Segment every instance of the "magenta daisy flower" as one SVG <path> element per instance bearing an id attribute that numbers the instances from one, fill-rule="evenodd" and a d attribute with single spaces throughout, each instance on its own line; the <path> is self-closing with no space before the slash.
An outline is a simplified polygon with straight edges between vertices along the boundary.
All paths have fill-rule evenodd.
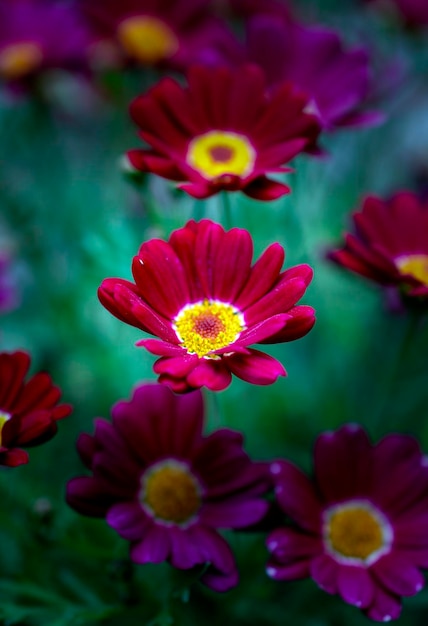
<path id="1" fill-rule="evenodd" d="M 219 429 L 208 436 L 203 437 L 203 405 L 200 390 L 180 397 L 161 385 L 147 384 L 138 386 L 130 401 L 120 401 L 112 409 L 112 423 L 97 418 L 93 437 L 84 433 L 78 440 L 79 453 L 92 475 L 73 479 L 67 485 L 67 502 L 81 514 L 103 518 L 125 539 L 131 542 L 130 557 L 138 564 L 168 562 L 175 568 L 186 569 L 210 563 L 201 580 L 215 591 L 225 591 L 238 583 L 238 573 L 231 549 L 216 529 L 239 529 L 258 522 L 266 513 L 269 503 L 262 498 L 271 485 L 267 464 L 252 462 L 242 448 L 242 435 L 228 429 Z"/>
<path id="2" fill-rule="evenodd" d="M 323 129 L 332 129 L 339 126 L 352 125 L 365 125 L 379 121 L 381 117 L 379 113 L 364 111 L 363 107 L 372 89 L 371 73 L 368 54 L 364 48 L 345 49 L 338 35 L 333 31 L 315 27 L 309 27 L 274 16 L 258 16 L 248 22 L 247 44 L 249 60 L 258 64 L 264 71 L 270 85 L 275 86 L 286 80 L 294 83 L 309 95 L 310 101 L 309 107 L 318 117 Z"/>
<path id="3" fill-rule="evenodd" d="M 28 453 L 20 448 L 39 445 L 52 438 L 57 430 L 57 421 L 69 415 L 72 409 L 69 404 L 58 404 L 61 393 L 58 387 L 54 386 L 49 375 L 43 372 L 38 373 L 29 379 L 25 380 L 30 364 L 30 357 L 26 352 L 19 351 L 11 353 L 0 353 L 0 465 L 15 466 L 28 463 Z"/>
<path id="4" fill-rule="evenodd" d="M 85 66 L 86 49 L 89 41 L 88 36 L 72 7 L 63 3 L 44 0 L 0 0 L 0 79 L 9 82 L 24 81 L 46 69 L 52 68 L 79 69 Z"/>
<path id="5" fill-rule="evenodd" d="M 345 240 L 345 246 L 341 249 L 330 252 L 328 257 L 341 266 L 368 278 L 382 285 L 396 287 L 405 301 L 409 303 L 419 301 L 426 302 L 428 298 L 428 202 L 420 200 L 417 196 L 409 192 L 400 192 L 387 201 L 374 197 L 367 197 L 363 204 L 362 210 L 353 214 L 353 218 L 357 235 L 347 234 Z"/>
<path id="6" fill-rule="evenodd" d="M 104 42 L 113 41 L 124 58 L 140 65 L 149 66 L 166 66 L 182 70 L 199 57 L 202 52 L 221 43 L 224 37 L 230 37 L 222 23 L 211 15 L 207 0 L 121 0 L 81 0 L 81 9 L 95 37 Z"/>
<path id="7" fill-rule="evenodd" d="M 340 595 L 344 601 L 361 609 L 374 621 L 388 621 L 399 617 L 401 609 L 401 597 L 414 595 L 424 587 L 424 577 L 419 568 L 428 568 L 428 463 L 417 442 L 412 437 L 393 434 L 386 436 L 375 446 L 371 445 L 363 429 L 355 425 L 347 425 L 334 432 L 324 433 L 317 439 L 314 454 L 314 476 L 313 481 L 291 463 L 281 460 L 271 465 L 277 500 L 281 508 L 293 521 L 295 525 L 276 529 L 268 537 L 267 544 L 271 557 L 267 570 L 269 576 L 277 580 L 289 580 L 310 577 L 326 592 Z"/>
<path id="8" fill-rule="evenodd" d="M 290 191 L 284 183 L 267 179 L 265 173 L 290 171 L 282 166 L 306 148 L 313 147 L 319 132 L 319 125 L 316 117 L 305 112 L 309 100 L 290 84 L 281 84 L 273 95 L 266 92 L 263 72 L 255 66 L 245 66 L 233 69 L 224 67 L 213 68 L 198 66 L 190 69 L 188 76 L 188 86 L 183 87 L 171 78 L 164 78 L 148 92 L 138 97 L 130 106 L 131 116 L 140 129 L 140 136 L 152 148 L 127 152 L 130 162 L 138 170 L 152 172 L 170 180 L 185 181 L 178 187 L 197 198 L 206 198 L 222 190 L 234 191 L 241 190 L 250 197 L 261 200 L 273 200 Z"/>
<path id="9" fill-rule="evenodd" d="M 131 266 L 135 283 L 118 278 L 105 279 L 99 289 L 100 302 L 116 317 L 160 338 L 140 340 L 137 344 L 161 357 L 153 366 L 161 381 L 179 393 L 204 386 L 214 390 L 222 390 L 230 384 L 232 374 L 253 384 L 270 384 L 286 373 L 282 365 L 272 357 L 248 346 L 255 343 L 277 343 L 294 340 L 305 335 L 314 325 L 314 311 L 311 307 L 295 304 L 303 295 L 312 277 L 312 269 L 306 265 L 300 265 L 281 272 L 285 250 L 278 244 L 272 244 L 252 266 L 253 245 L 249 231 L 235 228 L 227 232 L 219 225 L 209 220 L 198 222 L 191 221 L 184 227 L 173 232 L 168 242 L 156 239 L 143 243 Z"/>

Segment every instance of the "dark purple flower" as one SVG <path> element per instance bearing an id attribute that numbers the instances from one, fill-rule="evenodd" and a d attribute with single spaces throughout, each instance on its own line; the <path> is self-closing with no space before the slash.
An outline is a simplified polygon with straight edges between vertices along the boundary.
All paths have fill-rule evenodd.
<path id="1" fill-rule="evenodd" d="M 174 567 L 184 569 L 210 564 L 200 580 L 216 591 L 226 591 L 238 583 L 238 573 L 230 547 L 218 532 L 218 528 L 235 529 L 247 527 L 260 521 L 268 509 L 268 502 L 261 497 L 269 490 L 270 482 L 266 464 L 252 462 L 242 448 L 243 439 L 240 433 L 221 428 L 208 436 L 203 437 L 203 405 L 200 390 L 179 397 L 166 387 L 156 384 L 144 384 L 137 387 L 130 401 L 120 401 L 112 409 L 113 423 L 100 419 L 95 420 L 95 435 L 82 434 L 78 441 L 79 453 L 92 475 L 72 479 L 67 485 L 67 501 L 77 511 L 87 516 L 102 517 L 125 539 L 131 542 L 130 557 L 138 564 L 168 562 Z"/>
<path id="2" fill-rule="evenodd" d="M 267 545 L 271 555 L 267 570 L 269 576 L 277 580 L 289 580 L 312 577 L 321 589 L 331 594 L 339 594 L 344 601 L 361 609 L 373 620 L 386 622 L 399 617 L 401 609 L 401 596 L 413 596 L 421 590 L 425 582 L 420 568 L 428 568 L 428 460 L 413 437 L 394 434 L 387 435 L 376 445 L 371 445 L 365 431 L 357 425 L 345 425 L 337 431 L 324 433 L 317 439 L 314 454 L 314 475 L 312 480 L 287 460 L 279 460 L 271 465 L 277 500 L 284 513 L 292 519 L 294 525 L 276 529 L 268 536 Z"/>
<path id="3" fill-rule="evenodd" d="M 249 21 L 247 35 L 248 59 L 262 67 L 271 86 L 275 86 L 284 81 L 291 81 L 310 96 L 309 110 L 317 115 L 323 128 L 328 130 L 339 126 L 356 125 L 364 125 L 380 121 L 380 113 L 368 112 L 363 108 L 372 89 L 371 72 L 367 50 L 363 48 L 346 49 L 338 35 L 333 31 L 317 27 L 308 27 L 274 15 L 258 16 Z"/>
<path id="4" fill-rule="evenodd" d="M 45 0 L 0 0 L 0 78 L 7 82 L 25 81 L 44 70 L 53 68 L 80 69 L 85 66 L 86 53 L 89 40 L 85 30 L 71 6 L 64 3 Z"/>

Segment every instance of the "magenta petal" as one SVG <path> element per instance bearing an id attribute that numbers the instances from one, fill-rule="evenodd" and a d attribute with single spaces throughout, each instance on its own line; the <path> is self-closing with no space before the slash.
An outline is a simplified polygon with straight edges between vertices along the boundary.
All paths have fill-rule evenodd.
<path id="1" fill-rule="evenodd" d="M 107 523 L 118 532 L 118 534 L 126 540 L 135 542 L 142 538 L 147 527 L 150 523 L 138 502 L 126 502 L 116 504 L 111 507 L 108 512 L 106 518 Z"/>
<path id="2" fill-rule="evenodd" d="M 66 490 L 66 500 L 69 505 L 81 514 L 93 517 L 104 517 L 111 505 L 115 503 L 117 499 L 105 486 L 101 486 L 100 482 L 93 478 L 84 476 L 72 479 L 68 482 Z"/>
<path id="3" fill-rule="evenodd" d="M 133 545 L 132 545 L 130 553 L 131 559 L 136 563 L 142 564 L 149 563 L 160 563 L 164 561 L 168 558 L 170 550 L 170 542 L 167 528 L 154 524 L 146 530 L 145 536 L 139 542 Z"/>
<path id="4" fill-rule="evenodd" d="M 375 592 L 374 599 L 371 606 L 367 609 L 367 616 L 374 621 L 387 622 L 397 619 L 400 617 L 402 607 L 400 598 L 387 592 L 380 586 L 375 586 Z"/>
<path id="5" fill-rule="evenodd" d="M 201 579 L 205 584 L 214 590 L 220 592 L 227 591 L 238 584 L 238 574 L 233 555 L 229 546 L 223 538 L 216 532 L 212 529 L 201 526 L 195 526 L 192 530 L 192 535 L 194 542 L 198 544 L 206 562 L 210 562 L 210 566 Z"/>
<path id="6" fill-rule="evenodd" d="M 284 313 L 285 314 L 279 314 L 262 321 L 246 330 L 241 333 L 241 335 L 235 343 L 231 345 L 231 351 L 233 351 L 233 347 L 237 345 L 243 345 L 247 346 L 252 344 L 261 342 L 271 337 L 283 329 L 284 327 L 291 318 L 288 314 Z"/>
<path id="7" fill-rule="evenodd" d="M 278 564 L 278 563 L 269 561 L 267 565 L 266 572 L 269 577 L 275 580 L 296 580 L 309 577 L 310 573 L 309 560 L 303 558 L 302 560 L 294 561 L 287 564 Z"/>
<path id="8" fill-rule="evenodd" d="M 310 556 L 314 556 L 322 551 L 322 544 L 320 538 L 300 532 L 291 528 L 279 528 L 271 532 L 268 537 L 266 543 L 268 549 L 272 554 L 276 562 L 285 563 L 306 558 Z"/>
<path id="9" fill-rule="evenodd" d="M 237 500 L 230 502 L 225 501 L 216 503 L 209 502 L 205 503 L 199 515 L 201 521 L 204 525 L 220 528 L 244 528 L 256 523 L 262 519 L 266 513 L 268 508 L 268 502 L 260 499 L 256 500 L 248 500 L 242 501 Z"/>
<path id="10" fill-rule="evenodd" d="M 283 183 L 269 179 L 264 176 L 260 176 L 245 186 L 243 190 L 246 195 L 256 200 L 263 201 L 272 201 L 290 193 L 290 187 L 289 187 Z"/>
<path id="11" fill-rule="evenodd" d="M 321 518 L 322 512 L 320 503 L 310 480 L 303 472 L 290 462 L 280 460 L 272 463 L 271 470 L 275 486 L 275 492 L 276 498 L 282 510 L 294 520 L 298 525 L 307 530 L 317 534 L 321 534 Z"/>
<path id="12" fill-rule="evenodd" d="M 419 592 L 424 586 L 425 582 L 424 577 L 418 568 L 413 564 L 391 552 L 380 559 L 372 565 L 371 570 L 382 585 L 386 590 L 400 596 L 412 596 Z"/>
<path id="13" fill-rule="evenodd" d="M 199 564 L 204 564 L 206 559 L 198 544 L 193 540 L 192 529 L 183 529 L 173 525 L 169 530 L 169 536 L 171 544 L 171 555 L 170 559 L 173 566 L 182 569 L 189 569 Z"/>
<path id="14" fill-rule="evenodd" d="M 325 554 L 322 554 L 315 558 L 310 565 L 310 573 L 312 578 L 323 591 L 332 594 L 336 594 L 338 590 L 338 580 L 339 566 L 331 557 Z"/>
<path id="15" fill-rule="evenodd" d="M 363 567 L 347 565 L 344 565 L 339 567 L 338 580 L 338 591 L 344 601 L 359 608 L 367 608 L 372 602 L 375 590 L 375 586 L 367 569 Z"/>
<path id="16" fill-rule="evenodd" d="M 187 381 L 190 386 L 194 388 L 199 388 L 204 386 L 213 391 L 220 391 L 228 387 L 231 382 L 231 375 L 229 371 L 223 364 L 223 360 L 218 360 L 200 359 L 198 365 L 187 375 Z"/>
<path id="17" fill-rule="evenodd" d="M 266 385 L 274 383 L 279 376 L 286 376 L 286 372 L 282 364 L 271 356 L 251 348 L 248 355 L 242 354 L 235 354 L 227 358 L 227 365 L 233 374 L 244 380 L 253 384 Z"/>
<path id="18" fill-rule="evenodd" d="M 167 356 L 171 357 L 184 355 L 188 353 L 180 346 L 169 343 L 160 340 L 154 339 L 144 339 L 138 341 L 135 345 L 144 347 L 152 354 L 159 356 Z"/>
<path id="19" fill-rule="evenodd" d="M 183 356 L 175 357 L 163 357 L 155 362 L 153 369 L 158 374 L 167 374 L 172 377 L 179 378 L 184 377 L 198 364 L 199 358 L 196 354 L 190 354 L 184 353 Z"/>

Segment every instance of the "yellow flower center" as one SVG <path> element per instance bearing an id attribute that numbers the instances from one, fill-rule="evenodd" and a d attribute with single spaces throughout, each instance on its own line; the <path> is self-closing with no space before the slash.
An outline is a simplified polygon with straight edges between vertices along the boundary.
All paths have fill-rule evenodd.
<path id="1" fill-rule="evenodd" d="M 201 488 L 196 478 L 191 474 L 187 465 L 175 460 L 166 460 L 149 469 L 143 477 L 140 498 L 143 505 L 154 518 L 167 523 L 184 524 L 192 519 L 198 511 L 201 505 Z"/>
<path id="2" fill-rule="evenodd" d="M 214 300 L 206 300 L 183 307 L 173 321 L 173 327 L 183 347 L 191 354 L 196 354 L 200 357 L 207 356 L 211 352 L 227 346 L 237 340 L 240 334 L 245 328 L 244 318 L 237 308 L 230 304 Z M 215 358 L 214 354 L 207 358 Z"/>
<path id="3" fill-rule="evenodd" d="M 41 49 L 37 44 L 29 42 L 23 42 L 9 45 L 0 50 L 0 75 L 9 80 L 21 78 L 28 74 L 35 69 L 41 64 L 43 56 Z"/>
<path id="4" fill-rule="evenodd" d="M 2 445 L 2 431 L 5 423 L 11 418 L 11 414 L 8 413 L 4 411 L 0 410 L 0 445 Z"/>
<path id="5" fill-rule="evenodd" d="M 186 160 L 189 165 L 207 179 L 211 180 L 226 175 L 233 175 L 244 177 L 251 173 L 254 166 L 256 155 L 254 148 L 246 137 L 232 132 L 214 130 L 196 137 L 190 142 L 187 153 Z"/>
<path id="6" fill-rule="evenodd" d="M 133 16 L 122 21 L 118 28 L 118 38 L 125 51 L 141 63 L 150 64 L 154 64 L 162 60 L 170 57 L 178 50 L 179 44 L 178 39 L 170 27 L 161 20 L 155 17 L 149 16 Z"/>
<path id="7" fill-rule="evenodd" d="M 422 254 L 413 254 L 400 257 L 395 259 L 395 263 L 401 273 L 414 277 L 426 286 L 428 286 L 428 255 Z"/>
<path id="8" fill-rule="evenodd" d="M 389 551 L 392 541 L 393 533 L 389 523 L 382 513 L 365 501 L 352 501 L 347 503 L 334 506 L 325 512 L 324 529 L 324 541 L 330 553 L 341 561 L 369 565 L 375 561 L 382 555 Z"/>

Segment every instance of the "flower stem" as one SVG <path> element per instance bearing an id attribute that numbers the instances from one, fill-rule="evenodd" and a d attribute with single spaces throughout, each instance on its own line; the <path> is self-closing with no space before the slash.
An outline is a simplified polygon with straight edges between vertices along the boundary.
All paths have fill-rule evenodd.
<path id="1" fill-rule="evenodd" d="M 421 318 L 422 317 L 418 311 L 411 311 L 408 316 L 407 323 L 402 336 L 401 340 L 398 344 L 395 356 L 392 360 L 382 384 L 380 386 L 381 391 L 379 400 L 373 412 L 372 419 L 372 424 L 376 429 L 381 425 L 383 417 L 389 401 L 396 389 L 400 372 L 403 370 L 403 366 L 409 350 L 413 343 L 420 324 Z"/>
<path id="2" fill-rule="evenodd" d="M 228 191 L 224 191 L 220 193 L 221 208 L 220 213 L 222 215 L 222 219 L 220 220 L 227 231 L 232 228 L 232 218 L 231 203 Z"/>

